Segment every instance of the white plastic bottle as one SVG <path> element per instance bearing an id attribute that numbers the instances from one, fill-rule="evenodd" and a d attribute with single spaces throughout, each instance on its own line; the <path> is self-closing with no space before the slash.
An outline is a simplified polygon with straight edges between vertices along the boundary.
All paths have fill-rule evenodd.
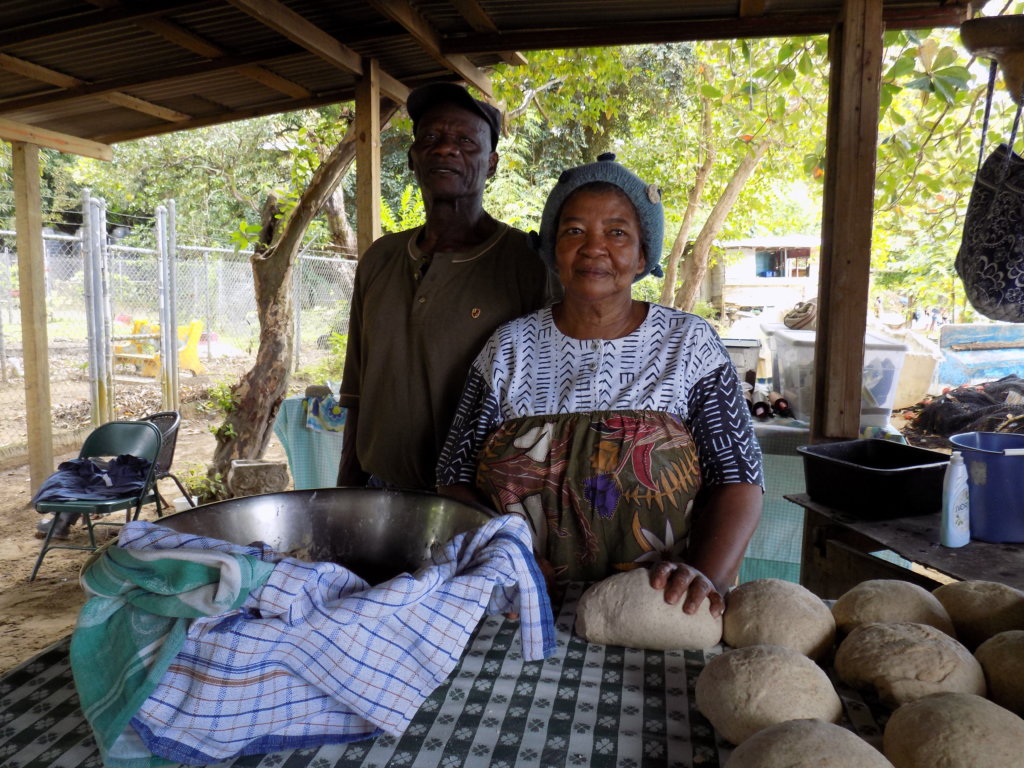
<path id="1" fill-rule="evenodd" d="M 942 545 L 948 547 L 960 547 L 966 545 L 970 540 L 969 511 L 969 494 L 967 468 L 960 452 L 954 451 L 951 456 L 944 478 L 940 539 Z"/>

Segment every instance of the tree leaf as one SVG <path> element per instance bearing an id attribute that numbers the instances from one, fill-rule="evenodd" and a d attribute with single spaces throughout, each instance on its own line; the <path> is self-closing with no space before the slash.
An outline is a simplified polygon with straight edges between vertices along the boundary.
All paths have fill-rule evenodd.
<path id="1" fill-rule="evenodd" d="M 908 75 L 913 72 L 916 66 L 916 57 L 912 54 L 907 54 L 897 59 L 889 68 L 884 77 L 888 80 L 894 80 Z"/>

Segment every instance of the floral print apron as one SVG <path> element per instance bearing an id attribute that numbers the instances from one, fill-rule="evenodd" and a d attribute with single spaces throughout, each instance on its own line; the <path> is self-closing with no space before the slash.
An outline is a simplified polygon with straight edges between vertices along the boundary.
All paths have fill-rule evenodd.
<path id="1" fill-rule="evenodd" d="M 693 502 L 702 482 L 696 446 L 683 421 L 673 414 L 649 411 L 602 411 L 517 418 L 504 422 L 486 441 L 478 459 L 477 486 L 491 499 L 500 513 L 522 515 L 531 523 L 536 553 L 553 564 L 557 580 L 599 580 L 618 570 L 627 570 L 658 559 L 680 559 L 687 543 Z"/>

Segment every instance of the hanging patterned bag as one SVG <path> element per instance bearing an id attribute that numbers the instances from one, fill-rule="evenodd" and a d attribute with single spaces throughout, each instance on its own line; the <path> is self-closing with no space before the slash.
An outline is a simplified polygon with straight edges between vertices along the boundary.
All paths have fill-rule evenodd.
<path id="1" fill-rule="evenodd" d="M 955 269 L 964 284 L 967 298 L 976 310 L 990 319 L 1011 322 L 1024 322 L 1024 159 L 1013 151 L 1024 102 L 1024 93 L 1019 101 L 1008 145 L 1001 144 L 984 160 L 985 142 L 997 68 L 993 60 L 984 115 L 979 165 L 965 218 L 962 242 L 955 261 Z"/>

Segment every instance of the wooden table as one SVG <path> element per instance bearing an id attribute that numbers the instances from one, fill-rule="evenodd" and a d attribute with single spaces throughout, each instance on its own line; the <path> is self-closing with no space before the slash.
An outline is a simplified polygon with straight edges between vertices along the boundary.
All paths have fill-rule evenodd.
<path id="1" fill-rule="evenodd" d="M 876 578 L 897 578 L 917 583 L 931 590 L 943 582 L 927 573 L 927 568 L 958 580 L 984 580 L 1000 582 L 1024 590 L 1024 544 L 996 544 L 974 540 L 962 548 L 946 548 L 939 544 L 939 514 L 878 520 L 863 520 L 813 501 L 805 494 L 785 495 L 785 499 L 805 509 L 800 583 L 822 598 L 835 599 L 862 580 Z M 869 553 L 888 550 L 924 568 L 912 570 Z"/>

